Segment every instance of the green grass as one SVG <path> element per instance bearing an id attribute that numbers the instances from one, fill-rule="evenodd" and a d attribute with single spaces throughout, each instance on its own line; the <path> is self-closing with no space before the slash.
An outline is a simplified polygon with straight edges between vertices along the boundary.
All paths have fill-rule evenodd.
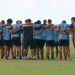
<path id="1" fill-rule="evenodd" d="M 4 60 L 0 61 L 0 75 L 75 75 L 75 61 L 71 60 L 73 59 L 75 55 L 75 51 L 73 46 L 71 45 L 70 44 L 71 54 L 71 58 L 66 61 L 59 61 L 59 58 L 56 58 L 56 56 L 54 61 L 51 60 L 49 61 L 46 60 L 46 57 L 44 61 L 40 61 L 42 60 L 39 61 L 35 60 L 31 61 L 33 60 L 21 60 L 23 61 L 19 60 Z M 44 52 L 44 56 L 45 58 L 46 51 L 46 47 L 43 49 L 45 49 Z M 28 59 L 30 56 L 30 50 L 29 52 Z"/>

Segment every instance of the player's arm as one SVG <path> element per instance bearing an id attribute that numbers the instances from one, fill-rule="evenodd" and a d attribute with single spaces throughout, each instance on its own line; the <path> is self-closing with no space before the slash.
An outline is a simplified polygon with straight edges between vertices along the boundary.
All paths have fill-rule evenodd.
<path id="1" fill-rule="evenodd" d="M 10 24 L 4 24 L 3 27 L 10 26 Z"/>
<path id="2" fill-rule="evenodd" d="M 50 28 L 50 30 L 57 31 L 59 32 L 60 31 L 60 27 L 56 28 Z"/>
<path id="3" fill-rule="evenodd" d="M 72 34 L 75 35 L 75 33 Z"/>
<path id="4" fill-rule="evenodd" d="M 67 30 L 70 31 L 74 31 L 75 29 L 75 27 L 72 29 L 68 27 L 67 26 Z"/>
<path id="5" fill-rule="evenodd" d="M 34 27 L 34 30 L 40 30 L 42 26 L 41 24 L 39 27 Z"/>
<path id="6" fill-rule="evenodd" d="M 54 25 L 47 25 L 49 26 L 44 26 L 44 28 L 49 28 Z"/>
<path id="7" fill-rule="evenodd" d="M 7 29 L 11 29 L 13 27 L 11 26 L 6 26 Z"/>
<path id="8" fill-rule="evenodd" d="M 13 30 L 9 30 L 10 34 L 11 33 L 15 30 L 19 28 L 17 27 L 15 27 Z"/>
<path id="9" fill-rule="evenodd" d="M 23 29 L 19 29 L 21 30 L 18 30 L 12 33 L 13 34 L 19 33 L 19 32 L 23 31 Z"/>
<path id="10" fill-rule="evenodd" d="M 3 32 L 3 28 L 0 32 L 1 34 Z"/>
<path id="11" fill-rule="evenodd" d="M 33 24 L 28 25 L 30 24 L 23 24 L 22 27 L 32 27 L 30 26 L 35 27 L 35 25 Z"/>
<path id="12" fill-rule="evenodd" d="M 64 31 L 59 31 L 60 33 L 65 34 L 67 33 Z"/>
<path id="13" fill-rule="evenodd" d="M 42 30 L 37 33 L 33 35 L 35 36 L 41 34 L 45 29 Z"/>

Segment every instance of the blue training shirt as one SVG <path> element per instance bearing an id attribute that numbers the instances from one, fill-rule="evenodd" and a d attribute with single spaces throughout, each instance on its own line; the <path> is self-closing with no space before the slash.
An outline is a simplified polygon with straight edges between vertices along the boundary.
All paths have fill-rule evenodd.
<path id="1" fill-rule="evenodd" d="M 67 34 L 65 34 L 59 33 L 59 40 L 67 40 L 68 39 Z M 65 29 L 63 30 L 67 31 L 68 24 L 64 23 L 62 23 L 57 26 L 60 27 L 60 29 Z"/>
<path id="2" fill-rule="evenodd" d="M 46 40 L 46 32 L 44 30 L 42 33 L 43 38 L 42 36 L 42 40 Z M 43 27 L 45 26 L 44 24 Z"/>
<path id="3" fill-rule="evenodd" d="M 54 31 L 54 42 L 57 43 L 58 41 L 58 32 L 56 31 Z M 57 27 L 56 26 L 56 28 L 57 28 Z"/>
<path id="4" fill-rule="evenodd" d="M 22 24 L 15 24 L 11 26 L 13 27 L 13 30 L 16 26 L 17 27 L 19 28 L 13 31 L 14 32 L 21 29 Z M 20 37 L 20 33 L 21 35 L 20 31 L 19 33 L 13 34 L 12 37 Z"/>
<path id="5" fill-rule="evenodd" d="M 3 33 L 0 33 L 0 40 L 4 40 L 3 39 L 2 37 Z M 2 30 L 2 26 L 4 25 L 0 25 L 0 30 Z"/>
<path id="6" fill-rule="evenodd" d="M 33 39 L 41 39 L 41 41 L 43 37 L 42 33 L 33 37 L 35 38 Z M 35 34 L 42 30 L 43 29 L 45 28 L 42 26 L 41 29 L 37 30 L 34 29 L 34 34 Z M 35 24 L 36 27 L 38 27 L 42 24 Z"/>
<path id="7" fill-rule="evenodd" d="M 5 27 L 2 28 L 4 32 L 4 40 L 11 40 L 11 33 L 8 31 L 10 30 Z"/>
<path id="8" fill-rule="evenodd" d="M 67 29 L 67 39 L 69 39 L 69 31 Z M 68 24 L 69 29 L 70 27 L 70 25 Z"/>
<path id="9" fill-rule="evenodd" d="M 46 41 L 49 41 L 54 40 L 54 31 L 50 30 L 50 28 L 56 28 L 54 27 L 56 26 L 52 26 L 49 28 L 45 28 L 46 37 Z"/>

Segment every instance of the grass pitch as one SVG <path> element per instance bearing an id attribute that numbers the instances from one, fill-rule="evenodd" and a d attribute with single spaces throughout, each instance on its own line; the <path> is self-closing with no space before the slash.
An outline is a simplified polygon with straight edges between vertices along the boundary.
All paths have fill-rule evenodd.
<path id="1" fill-rule="evenodd" d="M 53 60 L 47 61 L 45 57 L 46 53 L 46 47 L 43 49 L 45 49 L 44 52 L 44 56 L 45 60 L 43 61 L 39 60 L 41 61 L 33 60 L 3 60 L 1 61 L 0 59 L 0 75 L 75 75 L 75 61 L 71 60 L 75 57 L 75 51 L 73 46 L 71 44 L 70 46 L 71 54 L 71 58 L 66 61 L 59 61 L 59 56 L 57 59 L 56 56 L 54 61 L 51 61 Z M 28 59 L 30 56 L 30 50 L 29 52 Z"/>

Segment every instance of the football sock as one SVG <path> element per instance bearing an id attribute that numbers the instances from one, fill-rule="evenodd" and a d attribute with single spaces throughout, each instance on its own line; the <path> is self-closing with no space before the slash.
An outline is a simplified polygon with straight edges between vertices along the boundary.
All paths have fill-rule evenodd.
<path id="1" fill-rule="evenodd" d="M 70 55 L 67 56 L 70 58 Z"/>
<path id="2" fill-rule="evenodd" d="M 3 59 L 3 57 L 0 58 Z"/>
<path id="3" fill-rule="evenodd" d="M 49 56 L 47 56 L 47 59 L 49 59 Z"/>
<path id="4" fill-rule="evenodd" d="M 52 59 L 54 59 L 54 56 L 52 54 Z"/>
<path id="5" fill-rule="evenodd" d="M 62 59 L 62 57 L 59 58 Z"/>
<path id="6" fill-rule="evenodd" d="M 23 58 L 23 53 L 22 56 Z"/>
<path id="7" fill-rule="evenodd" d="M 66 56 L 65 59 L 67 58 Z"/>

